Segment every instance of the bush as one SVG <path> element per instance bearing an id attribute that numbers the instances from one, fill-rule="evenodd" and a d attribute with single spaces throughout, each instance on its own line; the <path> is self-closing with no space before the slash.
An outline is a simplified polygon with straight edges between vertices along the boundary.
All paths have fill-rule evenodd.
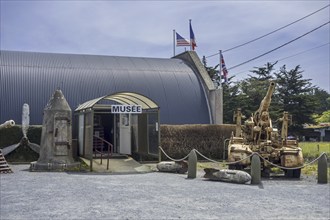
<path id="1" fill-rule="evenodd" d="M 235 129 L 235 125 L 160 125 L 161 141 L 161 146 L 167 154 L 173 158 L 182 158 L 188 154 L 194 148 L 207 157 L 214 159 L 223 159 L 224 140 L 230 138 L 231 134 Z M 15 127 L 0 130 L 0 148 L 2 148 L 19 143 L 23 136 L 21 129 L 21 126 L 13 126 Z M 30 149 L 19 149 L 7 158 L 11 161 L 24 161 L 24 157 L 28 161 L 35 160 L 36 156 Z M 27 135 L 30 142 L 40 145 L 42 126 L 30 126 Z M 162 159 L 167 158 L 162 153 Z M 21 154 L 24 154 L 23 158 Z M 26 154 L 32 154 L 30 155 L 24 155 Z"/>
<path id="2" fill-rule="evenodd" d="M 235 130 L 235 125 L 161 125 L 161 146 L 166 153 L 171 157 L 176 159 L 180 159 L 186 156 L 193 149 L 197 150 L 204 155 L 212 159 L 223 159 L 224 143 L 225 139 L 228 139 Z M 164 154 L 162 154 L 162 159 L 166 158 Z"/>
<path id="3" fill-rule="evenodd" d="M 1 149 L 8 146 L 19 143 L 23 136 L 22 129 L 20 125 L 16 125 L 10 128 L 1 129 L 0 132 L 0 147 Z M 30 142 L 33 143 L 40 145 L 41 138 L 41 134 L 42 126 L 30 126 L 28 130 L 27 136 Z"/>
<path id="4" fill-rule="evenodd" d="M 29 146 L 25 144 L 21 145 L 12 152 L 10 154 L 6 155 L 6 160 L 9 162 L 29 162 L 36 161 L 39 157 L 38 153 L 34 152 Z M 20 143 L 20 142 L 23 137 L 21 126 L 17 125 L 16 126 L 9 128 L 1 129 L 0 132 L 0 147 L 1 149 L 9 146 L 12 145 Z M 40 145 L 41 135 L 42 126 L 30 126 L 28 130 L 27 136 L 30 142 L 33 143 Z"/>

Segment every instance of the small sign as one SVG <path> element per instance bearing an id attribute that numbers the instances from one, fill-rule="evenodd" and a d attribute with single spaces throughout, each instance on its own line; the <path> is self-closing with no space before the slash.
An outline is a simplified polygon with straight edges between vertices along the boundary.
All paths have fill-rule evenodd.
<path id="1" fill-rule="evenodd" d="M 141 114 L 142 112 L 142 106 L 140 105 L 112 105 L 111 108 L 111 112 L 114 114 L 124 113 L 131 114 Z"/>

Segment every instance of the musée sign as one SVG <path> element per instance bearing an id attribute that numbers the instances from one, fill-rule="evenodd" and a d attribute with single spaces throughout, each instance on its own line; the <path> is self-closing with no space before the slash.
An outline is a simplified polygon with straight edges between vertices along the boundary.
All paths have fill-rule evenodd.
<path id="1" fill-rule="evenodd" d="M 142 112 L 142 106 L 140 105 L 112 105 L 111 108 L 111 112 L 114 114 L 124 113 L 133 114 L 141 114 Z"/>

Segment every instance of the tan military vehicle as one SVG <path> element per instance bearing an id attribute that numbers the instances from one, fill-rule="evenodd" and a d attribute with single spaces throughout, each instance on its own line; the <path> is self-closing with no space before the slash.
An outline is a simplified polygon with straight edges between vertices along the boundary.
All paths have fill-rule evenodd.
<path id="1" fill-rule="evenodd" d="M 272 164 L 287 168 L 292 168 L 301 166 L 304 162 L 301 148 L 299 148 L 297 140 L 288 140 L 288 131 L 289 117 L 288 112 L 284 112 L 283 116 L 280 120 L 282 123 L 282 127 L 280 135 L 276 128 L 273 128 L 271 119 L 268 110 L 275 87 L 275 82 L 271 82 L 266 95 L 263 99 L 258 110 L 249 118 L 245 121 L 243 125 L 241 124 L 242 118 L 241 110 L 239 108 L 235 113 L 234 118 L 236 118 L 236 131 L 235 135 L 233 134 L 229 141 L 228 148 L 228 162 L 241 161 L 228 167 L 231 169 L 244 169 L 249 167 L 251 163 L 251 157 L 245 160 L 242 160 L 250 155 L 254 152 L 258 152 L 261 156 L 272 163 L 271 164 L 261 159 L 262 175 L 265 176 L 269 176 L 271 167 L 275 167 Z M 290 170 L 283 169 L 287 177 L 300 178 L 300 173 L 301 169 L 288 169 Z"/>

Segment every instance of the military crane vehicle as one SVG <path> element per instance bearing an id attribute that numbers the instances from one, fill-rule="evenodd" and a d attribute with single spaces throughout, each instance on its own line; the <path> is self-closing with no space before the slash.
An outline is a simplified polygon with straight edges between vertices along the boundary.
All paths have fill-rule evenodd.
<path id="1" fill-rule="evenodd" d="M 302 150 L 298 145 L 298 140 L 288 140 L 288 128 L 290 120 L 288 112 L 283 112 L 283 117 L 278 120 L 283 123 L 280 133 L 277 128 L 273 128 L 272 121 L 269 114 L 269 108 L 271 101 L 271 97 L 275 88 L 275 82 L 271 80 L 267 93 L 261 102 L 258 110 L 254 113 L 242 124 L 243 117 L 240 108 L 235 112 L 234 117 L 236 121 L 236 128 L 235 135 L 233 132 L 228 144 L 228 162 L 236 162 L 238 163 L 229 165 L 229 169 L 236 169 L 240 170 L 251 167 L 251 157 L 249 157 L 252 153 L 256 152 L 266 160 L 261 160 L 262 176 L 269 176 L 271 169 L 275 165 L 282 167 L 286 177 L 296 178 L 300 178 L 301 169 L 284 169 L 287 168 L 293 168 L 301 166 L 304 162 Z"/>

